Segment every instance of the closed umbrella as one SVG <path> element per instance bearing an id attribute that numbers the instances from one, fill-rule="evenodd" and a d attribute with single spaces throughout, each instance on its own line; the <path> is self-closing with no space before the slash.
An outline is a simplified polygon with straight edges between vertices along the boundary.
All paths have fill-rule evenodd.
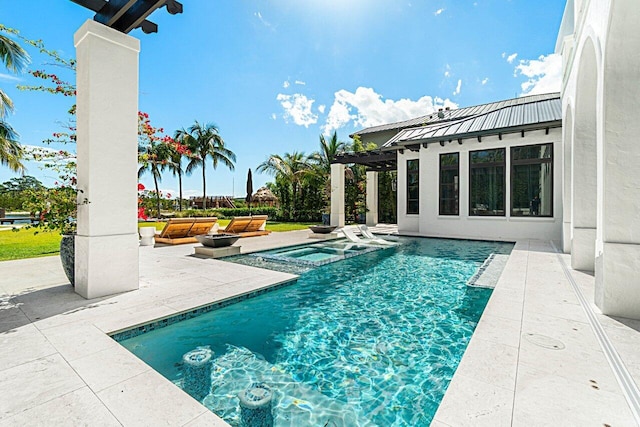
<path id="1" fill-rule="evenodd" d="M 249 211 L 250 216 L 251 214 L 251 201 L 253 192 L 252 173 L 250 167 L 248 171 L 248 172 L 246 188 L 247 194 L 246 199 L 245 199 L 248 205 Z"/>

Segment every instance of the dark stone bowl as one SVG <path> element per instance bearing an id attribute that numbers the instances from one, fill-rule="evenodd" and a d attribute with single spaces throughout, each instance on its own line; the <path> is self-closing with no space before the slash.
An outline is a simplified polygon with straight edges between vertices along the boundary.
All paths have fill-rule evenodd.
<path id="1" fill-rule="evenodd" d="M 199 235 L 195 236 L 198 241 L 204 246 L 216 248 L 229 246 L 236 242 L 240 237 L 239 235 L 235 234 L 223 234 L 207 235 Z"/>
<path id="2" fill-rule="evenodd" d="M 330 233 L 337 228 L 337 226 L 325 225 L 317 225 L 313 226 L 309 226 L 309 228 L 313 233 L 322 234 L 328 234 Z"/>

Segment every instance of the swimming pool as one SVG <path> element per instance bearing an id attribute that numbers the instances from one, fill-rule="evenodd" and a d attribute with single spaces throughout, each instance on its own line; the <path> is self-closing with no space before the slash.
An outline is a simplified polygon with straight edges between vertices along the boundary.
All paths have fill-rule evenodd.
<path id="1" fill-rule="evenodd" d="M 312 269 L 302 274 L 297 283 L 178 323 L 121 341 L 123 345 L 178 386 L 185 386 L 183 355 L 197 348 L 209 348 L 213 353 L 210 378 L 212 392 L 201 397 L 204 405 L 233 425 L 239 425 L 238 394 L 254 382 L 266 383 L 274 392 L 275 426 L 308 426 L 429 425 L 491 293 L 489 289 L 468 287 L 466 283 L 491 253 L 509 254 L 513 245 L 503 243 L 403 238 L 400 246 L 358 256 Z"/>

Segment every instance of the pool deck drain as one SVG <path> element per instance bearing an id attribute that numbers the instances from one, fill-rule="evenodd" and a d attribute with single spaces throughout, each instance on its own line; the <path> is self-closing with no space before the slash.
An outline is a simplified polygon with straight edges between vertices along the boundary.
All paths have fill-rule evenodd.
<path id="1" fill-rule="evenodd" d="M 0 341 L 0 425 L 126 425 L 224 426 L 223 421 L 108 337 L 106 333 L 145 323 L 292 277 L 285 274 L 211 260 L 190 257 L 194 245 L 140 249 L 140 290 L 88 302 L 74 293 L 66 283 L 57 257 L 0 262 Z M 549 242 L 523 241 L 517 243 L 433 422 L 433 426 L 636 425 L 630 409 Z M 636 382 L 640 379 L 640 321 L 612 318 L 595 314 Z M 279 233 L 243 240 L 243 248 L 251 243 L 254 251 L 306 242 L 308 231 L 301 232 Z M 543 348 L 522 337 L 527 333 L 547 336 L 562 342 L 566 349 Z M 569 271 L 592 306 L 593 277 L 573 270 Z"/>

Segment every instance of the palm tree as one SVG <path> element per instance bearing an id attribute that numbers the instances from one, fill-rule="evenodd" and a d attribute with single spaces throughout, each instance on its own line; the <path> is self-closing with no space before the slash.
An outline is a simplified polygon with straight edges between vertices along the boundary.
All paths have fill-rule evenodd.
<path id="1" fill-rule="evenodd" d="M 186 168 L 185 172 L 190 173 L 198 166 L 202 166 L 203 186 L 203 209 L 206 209 L 206 162 L 208 157 L 211 157 L 214 171 L 220 163 L 228 167 L 232 172 L 235 168 L 234 164 L 236 157 L 232 151 L 225 147 L 225 143 L 219 133 L 219 129 L 213 124 L 209 123 L 201 124 L 196 120 L 195 123 L 186 130 L 183 129 L 176 132 L 176 139 L 180 140 L 187 145 L 192 154 Z"/>
<path id="2" fill-rule="evenodd" d="M 182 185 L 182 177 L 185 171 L 183 170 L 181 162 L 183 156 L 189 156 L 190 152 L 187 148 L 186 142 L 181 140 L 176 130 L 174 139 L 176 143 L 171 146 L 170 157 L 169 162 L 165 165 L 172 173 L 173 175 L 178 177 L 179 185 L 179 211 L 182 211 L 182 202 L 183 198 Z"/>
<path id="3" fill-rule="evenodd" d="M 0 164 L 7 165 L 13 172 L 24 172 L 24 167 L 21 161 L 23 154 L 22 148 L 18 142 L 18 135 L 5 120 L 6 115 L 13 110 L 13 103 L 6 93 L 0 89 Z M 29 61 L 29 56 L 18 44 L 3 34 L 0 34 L 0 58 L 8 70 L 16 73 L 20 72 L 25 68 Z"/>
<path id="4" fill-rule="evenodd" d="M 330 174 L 331 168 L 331 162 L 337 154 L 345 150 L 345 143 L 338 141 L 337 133 L 335 130 L 328 141 L 323 134 L 320 135 L 320 151 L 312 154 L 310 158 L 315 164 L 319 166 L 321 170 L 327 174 Z"/>
<path id="5" fill-rule="evenodd" d="M 322 189 L 323 208 L 325 211 L 330 199 L 331 184 L 330 180 L 331 168 L 331 163 L 337 154 L 345 150 L 345 143 L 338 141 L 337 133 L 335 130 L 328 141 L 322 133 L 320 136 L 320 151 L 312 153 L 309 157 L 311 164 L 310 172 L 315 180 L 319 181 Z M 351 171 L 348 168 L 348 176 Z"/>
<path id="6" fill-rule="evenodd" d="M 139 162 L 141 165 L 138 171 L 138 177 L 142 176 L 149 171 L 153 176 L 156 194 L 156 198 L 157 218 L 160 218 L 160 212 L 161 208 L 160 203 L 160 199 L 159 182 L 161 182 L 161 169 L 165 167 L 169 162 L 171 154 L 171 148 L 165 143 L 154 138 L 149 138 L 146 144 L 139 146 Z"/>
<path id="7" fill-rule="evenodd" d="M 23 157 L 23 149 L 17 140 L 17 135 L 8 123 L 0 119 L 0 164 L 7 166 L 14 172 L 23 172 L 25 169 L 21 161 Z"/>
<path id="8" fill-rule="evenodd" d="M 272 155 L 264 162 L 259 165 L 256 170 L 259 172 L 264 172 L 276 178 L 276 185 L 280 184 L 284 186 L 290 186 L 292 195 L 292 200 L 291 207 L 295 218 L 299 200 L 298 196 L 301 188 L 301 184 L 306 174 L 308 174 L 310 166 L 307 157 L 301 152 L 295 152 L 291 153 L 287 153 L 283 156 L 277 155 Z"/>

